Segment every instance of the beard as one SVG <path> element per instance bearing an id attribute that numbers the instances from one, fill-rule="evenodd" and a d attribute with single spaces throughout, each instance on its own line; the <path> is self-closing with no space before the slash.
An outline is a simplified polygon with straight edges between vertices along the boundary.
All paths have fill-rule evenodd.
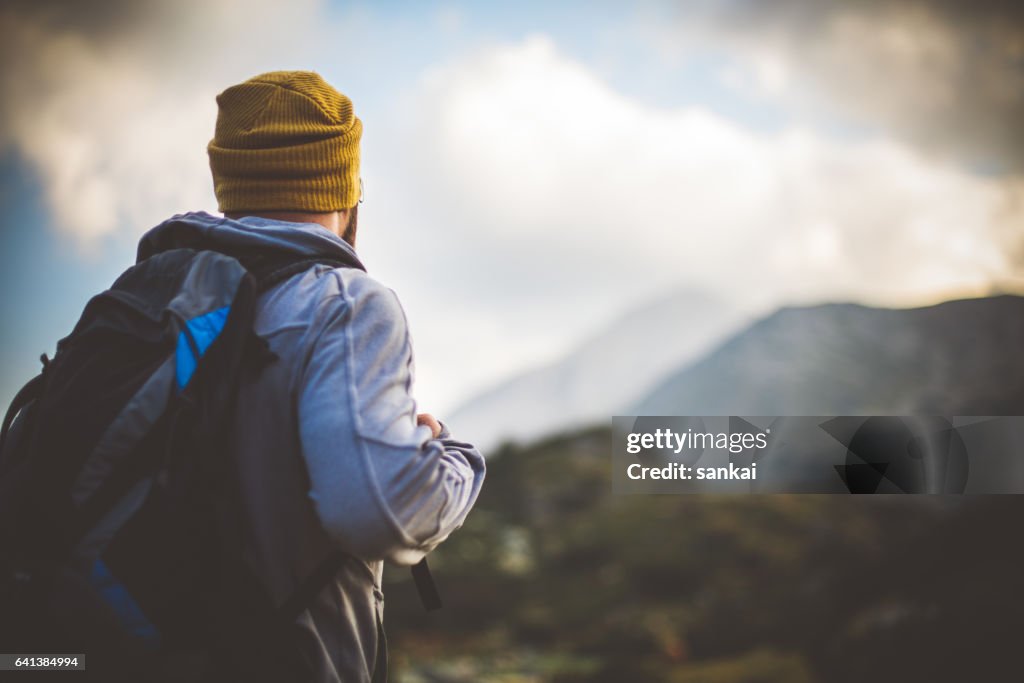
<path id="1" fill-rule="evenodd" d="M 358 224 L 358 204 L 349 210 L 347 222 L 341 238 L 355 249 L 356 236 Z"/>

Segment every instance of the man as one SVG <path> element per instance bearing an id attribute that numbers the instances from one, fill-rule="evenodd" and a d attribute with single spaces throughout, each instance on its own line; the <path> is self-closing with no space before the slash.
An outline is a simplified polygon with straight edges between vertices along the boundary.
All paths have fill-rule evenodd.
<path id="1" fill-rule="evenodd" d="M 261 294 L 254 327 L 279 359 L 241 385 L 233 426 L 233 454 L 244 511 L 246 558 L 276 603 L 284 602 L 336 547 L 349 553 L 336 576 L 296 621 L 304 654 L 313 661 L 317 681 L 372 681 L 386 676 L 386 657 L 382 633 L 381 560 L 414 565 L 461 525 L 478 495 L 485 473 L 484 461 L 474 446 L 454 440 L 444 425 L 428 414 L 417 415 L 412 395 L 413 357 L 404 314 L 394 293 L 358 269 L 317 264 Z M 362 126 L 349 99 L 311 72 L 274 72 L 258 76 L 221 92 L 215 135 L 207 148 L 222 219 L 201 212 L 177 216 L 151 231 L 146 239 L 159 241 L 161 232 L 186 229 L 235 250 L 334 253 L 342 260 L 354 261 L 360 192 L 359 147 Z"/>

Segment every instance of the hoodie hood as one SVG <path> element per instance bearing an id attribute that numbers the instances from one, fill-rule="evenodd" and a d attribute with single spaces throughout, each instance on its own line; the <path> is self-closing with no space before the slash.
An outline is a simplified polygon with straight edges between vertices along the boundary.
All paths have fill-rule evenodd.
<path id="1" fill-rule="evenodd" d="M 206 249 L 228 254 L 241 260 L 279 256 L 305 259 L 318 257 L 341 261 L 361 270 L 365 268 L 350 245 L 335 234 L 318 224 L 288 222 L 252 216 L 235 219 L 214 216 L 205 212 L 190 212 L 176 215 L 148 231 L 140 240 L 137 253 L 137 263 L 157 253 L 179 248 Z"/>

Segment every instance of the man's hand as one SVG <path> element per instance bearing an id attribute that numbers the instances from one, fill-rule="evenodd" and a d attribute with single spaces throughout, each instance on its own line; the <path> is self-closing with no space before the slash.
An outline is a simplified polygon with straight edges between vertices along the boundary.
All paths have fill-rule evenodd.
<path id="1" fill-rule="evenodd" d="M 429 426 L 432 430 L 433 438 L 438 438 L 441 433 L 441 426 L 437 419 L 431 414 L 424 413 L 417 415 L 417 424 Z"/>

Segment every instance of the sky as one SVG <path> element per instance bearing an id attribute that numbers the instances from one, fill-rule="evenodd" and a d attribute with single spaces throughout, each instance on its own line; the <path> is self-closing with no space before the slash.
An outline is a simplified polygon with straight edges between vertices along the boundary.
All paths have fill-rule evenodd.
<path id="1" fill-rule="evenodd" d="M 97 2 L 8 0 L 0 6 L 0 321 L 0 399 L 4 404 L 38 368 L 38 356 L 71 330 L 84 303 L 132 263 L 140 234 L 176 212 L 216 209 L 205 148 L 213 132 L 217 92 L 261 72 L 282 69 L 314 69 L 352 99 L 364 126 L 359 252 L 372 275 L 396 291 L 406 310 L 416 351 L 418 403 L 440 415 L 504 378 L 555 359 L 626 311 L 675 288 L 699 289 L 752 313 L 784 305 L 840 300 L 901 307 L 1024 287 L 1024 9 L 1011 2 L 820 1 L 476 3 L 193 0 Z"/>

